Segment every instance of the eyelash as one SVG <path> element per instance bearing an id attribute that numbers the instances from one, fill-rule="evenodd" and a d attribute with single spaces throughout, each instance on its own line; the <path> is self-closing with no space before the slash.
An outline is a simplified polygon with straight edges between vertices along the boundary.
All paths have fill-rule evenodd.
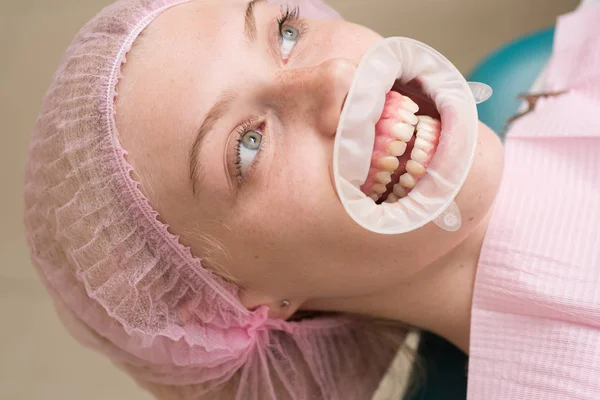
<path id="1" fill-rule="evenodd" d="M 241 170 L 241 165 L 240 148 L 244 137 L 246 133 L 251 130 L 255 130 L 262 134 L 262 138 L 261 145 L 258 150 L 255 157 L 246 174 L 250 174 L 259 162 L 261 153 L 265 142 L 264 127 L 264 122 L 259 123 L 259 118 L 250 118 L 239 127 L 236 132 L 237 136 L 235 148 L 235 156 L 236 178 L 239 183 L 243 183 L 245 176 Z"/>
<path id="2" fill-rule="evenodd" d="M 289 22 L 298 22 L 300 18 L 300 10 L 299 6 L 293 8 L 289 6 L 281 6 L 281 17 L 277 19 L 278 25 L 278 35 L 282 41 L 281 32 L 284 25 Z"/>
<path id="3" fill-rule="evenodd" d="M 241 170 L 241 165 L 240 148 L 245 134 L 250 130 L 258 130 L 262 135 L 262 141 L 255 158 L 252 163 L 247 172 L 248 175 L 258 164 L 262 150 L 265 146 L 264 123 L 265 122 L 258 124 L 258 118 L 250 118 L 237 129 L 237 137 L 235 149 L 235 156 L 236 178 L 240 184 L 243 183 L 245 176 Z M 278 29 L 277 34 L 279 43 L 283 42 L 282 30 L 285 25 L 291 23 L 298 23 L 300 20 L 300 7 L 298 6 L 293 8 L 289 6 L 281 6 L 281 16 L 277 19 Z M 305 32 L 305 28 L 303 27 L 299 31 L 298 42 Z"/>

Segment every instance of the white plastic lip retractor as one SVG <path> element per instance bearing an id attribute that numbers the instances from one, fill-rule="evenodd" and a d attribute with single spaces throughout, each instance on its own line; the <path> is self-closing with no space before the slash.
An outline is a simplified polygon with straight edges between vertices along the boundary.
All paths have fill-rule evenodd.
<path id="1" fill-rule="evenodd" d="M 491 88 L 484 84 L 467 82 L 454 65 L 438 52 L 430 47 L 413 39 L 397 37 L 385 39 L 375 44 L 365 55 L 359 65 L 341 114 L 335 141 L 333 162 L 336 190 L 345 209 L 352 219 L 365 229 L 382 234 L 402 234 L 419 228 L 432 221 L 445 230 L 454 231 L 460 229 L 462 222 L 460 211 L 454 200 L 462 187 L 472 166 L 477 143 L 478 129 L 478 118 L 476 103 L 484 101 L 491 96 Z M 437 150 L 427 170 L 427 175 L 421 179 L 408 196 L 395 203 L 383 203 L 378 205 L 359 189 L 368 176 L 375 136 L 375 126 L 382 114 L 386 96 L 397 80 L 403 85 L 415 79 L 418 80 L 424 91 L 432 99 L 441 115 L 442 131 Z"/>

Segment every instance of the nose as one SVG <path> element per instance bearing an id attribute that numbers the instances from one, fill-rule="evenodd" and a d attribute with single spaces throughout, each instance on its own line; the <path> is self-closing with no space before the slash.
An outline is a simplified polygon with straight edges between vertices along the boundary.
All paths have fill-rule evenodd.
<path id="1" fill-rule="evenodd" d="M 305 122 L 314 124 L 316 129 L 325 135 L 334 136 L 336 132 L 342 108 L 351 85 L 357 68 L 354 63 L 346 59 L 332 59 L 312 67 L 286 71 L 283 79 L 284 83 L 280 88 L 281 92 L 287 99 L 282 103 L 286 105 L 287 112 L 293 113 Z"/>

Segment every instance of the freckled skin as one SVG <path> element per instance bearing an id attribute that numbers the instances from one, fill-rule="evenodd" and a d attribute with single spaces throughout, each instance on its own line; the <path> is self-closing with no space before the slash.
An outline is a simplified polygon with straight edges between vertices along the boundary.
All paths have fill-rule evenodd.
<path id="1" fill-rule="evenodd" d="M 332 172 L 333 144 L 342 104 L 363 53 L 382 37 L 366 28 L 343 21 L 305 21 L 307 30 L 286 64 L 275 56 L 269 29 L 280 15 L 279 7 L 267 4 L 257 7 L 258 41 L 251 47 L 243 38 L 244 0 L 198 1 L 171 8 L 151 23 L 129 55 L 118 90 L 116 119 L 122 143 L 147 195 L 161 217 L 199 257 L 211 257 L 207 265 L 239 283 L 241 300 L 249 309 L 263 304 L 271 306 L 273 318 L 287 318 L 299 309 L 313 308 L 377 314 L 385 303 L 410 306 L 410 299 L 381 298 L 368 303 L 376 294 L 402 293 L 397 286 L 411 281 L 452 252 L 476 232 L 488 214 L 501 178 L 502 146 L 495 134 L 481 123 L 477 155 L 465 185 L 456 200 L 464 216 L 463 229 L 452 234 L 432 224 L 401 236 L 377 235 L 361 228 L 347 215 L 336 194 Z M 262 149 L 249 176 L 240 185 L 236 180 L 232 156 L 240 125 L 253 116 L 264 122 Z M 201 173 L 196 196 L 191 192 L 190 172 L 190 150 L 199 126 L 224 89 L 236 93 L 236 98 L 203 143 L 198 160 Z M 290 306 L 280 311 L 281 299 L 290 299 Z M 369 304 L 379 309 L 362 310 L 359 305 Z"/>

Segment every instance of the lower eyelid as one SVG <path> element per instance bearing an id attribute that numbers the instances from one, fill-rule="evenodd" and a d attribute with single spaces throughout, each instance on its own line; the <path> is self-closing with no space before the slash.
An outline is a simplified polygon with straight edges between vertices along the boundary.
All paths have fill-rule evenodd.
<path id="1" fill-rule="evenodd" d="M 308 25 L 303 22 L 298 22 L 293 26 L 299 31 L 298 37 L 295 42 L 291 50 L 286 58 L 286 62 L 293 58 L 297 58 L 298 54 L 302 54 L 303 47 L 303 43 L 306 35 L 308 31 Z"/>
<path id="2" fill-rule="evenodd" d="M 260 147 L 254 161 L 252 163 L 248 169 L 246 175 L 250 174 L 254 167 L 253 167 L 259 157 L 261 152 L 264 150 L 267 136 L 266 116 L 260 117 L 253 117 L 249 119 L 244 123 L 236 128 L 233 132 L 234 143 L 233 145 L 229 144 L 232 140 L 228 139 L 228 150 L 232 156 L 228 157 L 227 165 L 236 173 L 234 175 L 238 178 L 239 171 L 237 163 L 238 163 L 241 143 L 240 140 L 248 131 L 256 131 L 260 133 L 262 138 Z"/>
<path id="3" fill-rule="evenodd" d="M 296 48 L 303 40 L 304 35 L 308 32 L 308 24 L 300 18 L 299 20 L 295 21 L 291 21 L 285 24 L 298 29 L 299 33 L 298 37 L 294 46 L 292 50 L 288 56 L 284 59 L 282 55 L 280 50 L 281 40 L 278 21 L 274 20 L 270 25 L 268 31 L 268 38 L 270 45 L 270 49 L 274 54 L 279 63 L 282 59 L 286 63 L 291 59 L 293 54 L 297 52 Z"/>

